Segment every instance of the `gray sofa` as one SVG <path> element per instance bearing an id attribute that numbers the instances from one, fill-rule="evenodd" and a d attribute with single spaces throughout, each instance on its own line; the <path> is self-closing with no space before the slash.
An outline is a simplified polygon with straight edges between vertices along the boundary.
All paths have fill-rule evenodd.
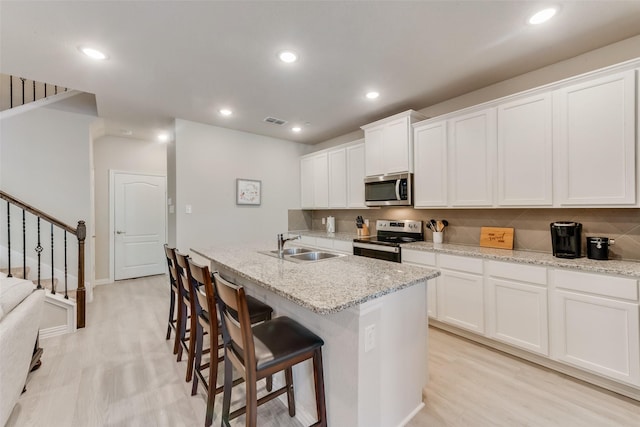
<path id="1" fill-rule="evenodd" d="M 2 277 L 5 275 L 0 274 L 0 427 L 5 425 L 25 385 L 31 362 L 42 314 L 44 301 L 44 290 L 35 290 L 32 282 L 23 279 Z"/>

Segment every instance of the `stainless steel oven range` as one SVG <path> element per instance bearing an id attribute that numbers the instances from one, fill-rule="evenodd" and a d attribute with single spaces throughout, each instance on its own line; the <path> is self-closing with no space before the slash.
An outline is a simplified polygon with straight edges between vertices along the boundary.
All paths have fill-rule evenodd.
<path id="1" fill-rule="evenodd" d="M 400 244 L 418 241 L 424 241 L 423 221 L 410 220 L 377 220 L 376 223 L 377 236 L 363 237 L 354 239 L 353 246 L 353 254 L 357 255 L 401 263 L 401 249 Z"/>

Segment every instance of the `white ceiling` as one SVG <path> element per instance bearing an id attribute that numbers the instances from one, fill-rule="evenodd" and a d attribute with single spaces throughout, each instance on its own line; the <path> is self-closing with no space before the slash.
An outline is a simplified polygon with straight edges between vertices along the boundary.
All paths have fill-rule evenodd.
<path id="1" fill-rule="evenodd" d="M 110 133 L 132 128 L 138 137 L 171 126 L 174 117 L 307 143 L 317 143 L 358 129 L 361 125 L 410 108 L 419 109 L 491 84 L 630 37 L 640 34 L 640 1 L 555 1 L 561 7 L 558 16 L 544 26 L 527 26 L 528 15 L 547 5 L 547 1 L 224 1 L 74 1 L 0 1 L 0 72 L 96 94 L 99 115 L 105 119 Z M 110 55 L 107 61 L 95 62 L 78 53 L 78 45 L 93 45 Z M 282 49 L 294 49 L 301 57 L 296 64 L 282 64 L 275 55 Z M 287 126 L 279 127 L 262 121 L 269 115 L 289 121 Z M 382 94 L 376 101 L 365 100 L 364 93 L 373 88 Z M 225 119 L 216 112 L 222 107 L 231 107 L 236 113 Z M 301 134 L 290 133 L 292 124 L 304 125 Z"/>

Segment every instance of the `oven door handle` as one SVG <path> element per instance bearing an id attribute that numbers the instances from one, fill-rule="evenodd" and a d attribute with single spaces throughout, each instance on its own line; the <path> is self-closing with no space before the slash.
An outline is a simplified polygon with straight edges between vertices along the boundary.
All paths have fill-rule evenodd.
<path id="1" fill-rule="evenodd" d="M 384 252 L 399 253 L 400 251 L 400 247 L 381 245 L 372 244 L 366 243 L 354 242 L 352 247 L 367 249 Z"/>

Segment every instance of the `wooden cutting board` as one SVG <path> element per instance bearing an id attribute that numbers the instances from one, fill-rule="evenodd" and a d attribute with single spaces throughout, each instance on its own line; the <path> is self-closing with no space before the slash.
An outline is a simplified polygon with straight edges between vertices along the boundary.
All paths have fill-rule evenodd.
<path id="1" fill-rule="evenodd" d="M 514 228 L 486 227 L 481 227 L 480 246 L 483 247 L 496 248 L 509 249 L 513 249 L 514 233 Z"/>

